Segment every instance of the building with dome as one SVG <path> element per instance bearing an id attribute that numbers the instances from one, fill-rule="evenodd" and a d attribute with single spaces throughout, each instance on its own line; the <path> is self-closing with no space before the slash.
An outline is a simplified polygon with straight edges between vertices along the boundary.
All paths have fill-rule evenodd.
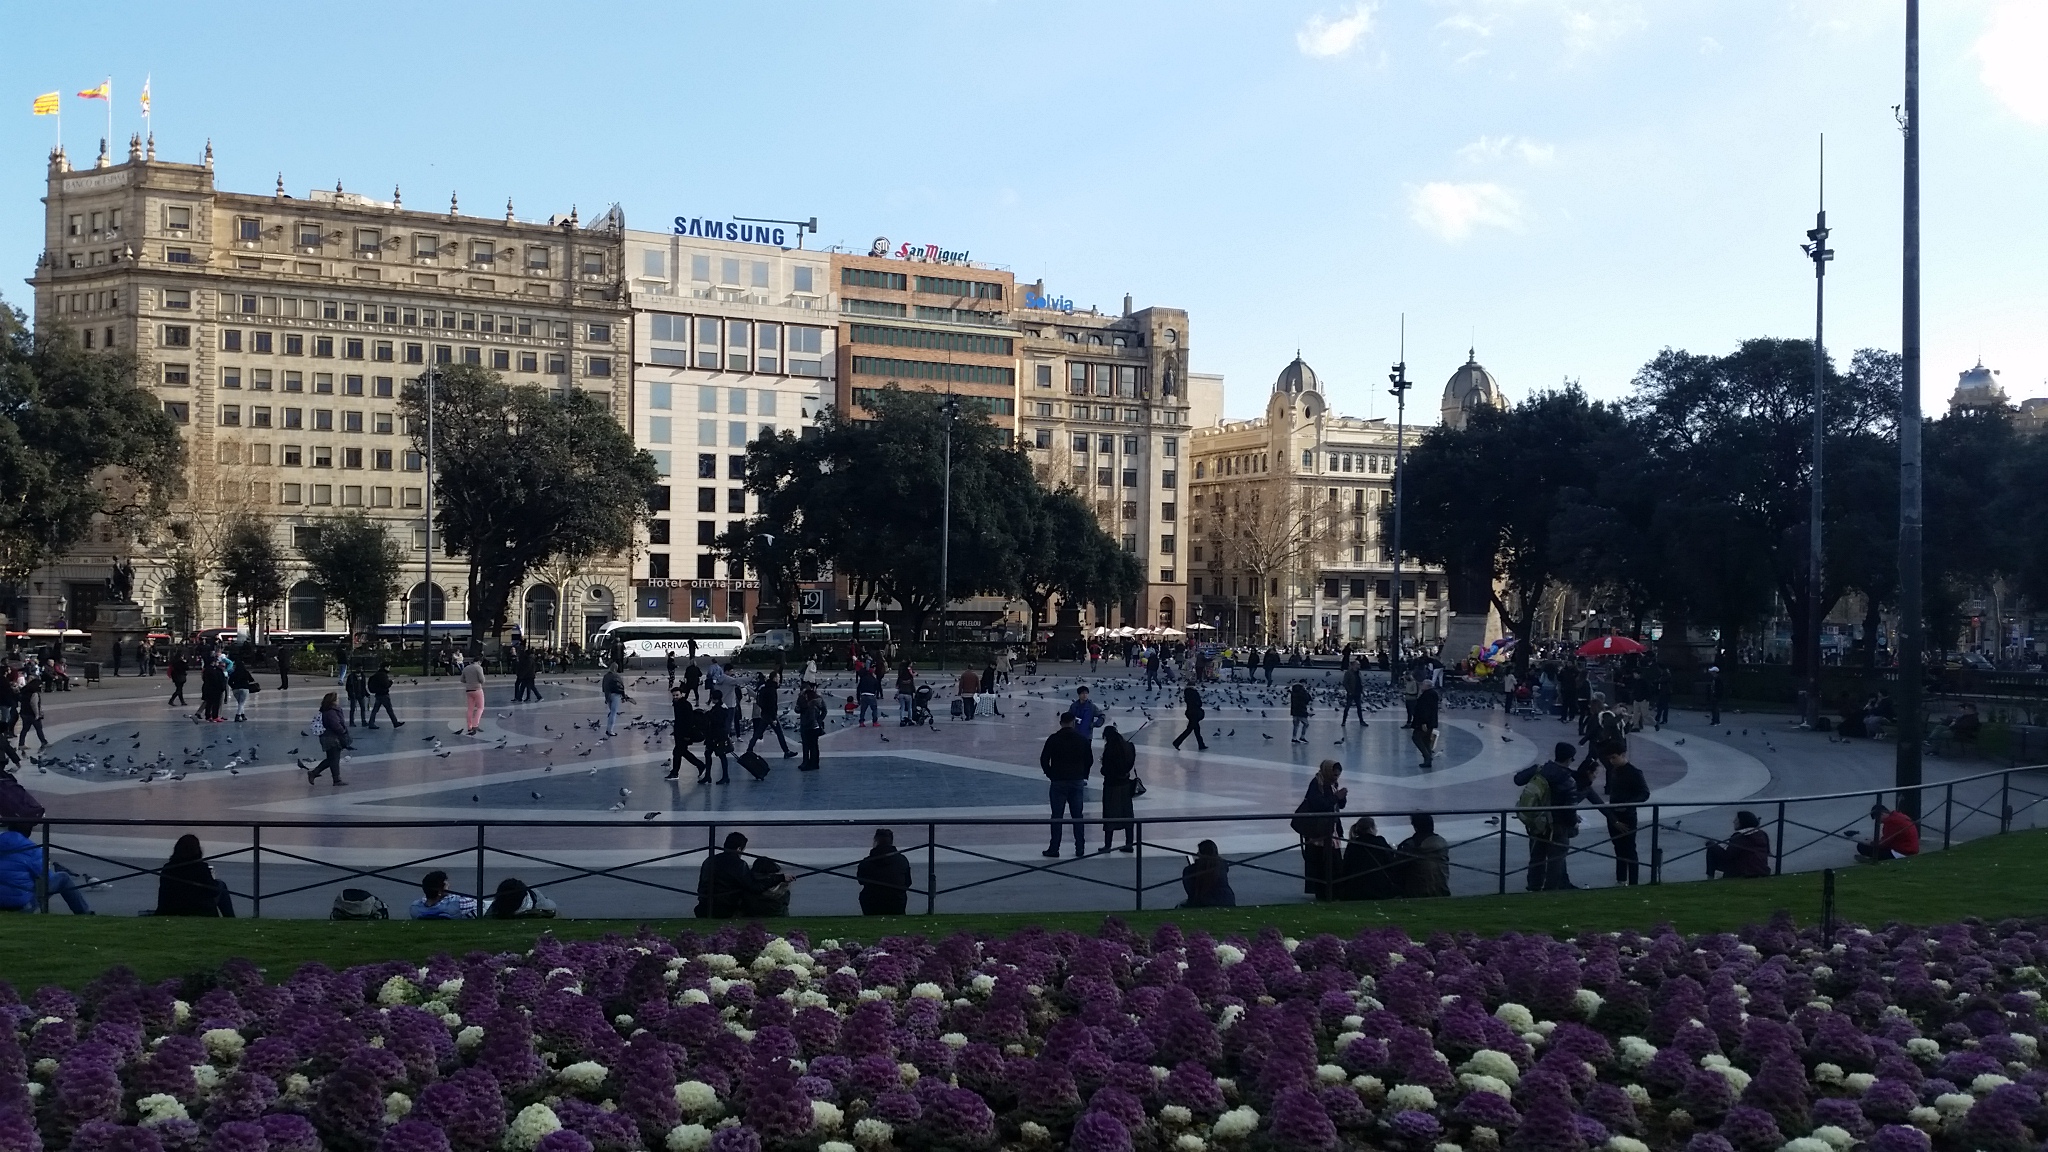
<path id="1" fill-rule="evenodd" d="M 1505 406 L 1503 394 L 1495 377 L 1476 361 L 1476 349 L 1468 349 L 1468 360 L 1447 379 L 1441 403 L 1442 422 L 1446 427 L 1463 430 L 1471 414 L 1482 408 L 1500 409 Z"/>
<path id="2" fill-rule="evenodd" d="M 1972 415 L 2004 410 L 2009 407 L 2007 397 L 1997 381 L 1998 372 L 1985 367 L 1980 359 L 1973 367 L 1960 373 L 1957 385 L 1949 401 L 1949 410 L 1952 415 Z"/>
<path id="3" fill-rule="evenodd" d="M 1392 420 L 1346 417 L 1331 411 L 1321 380 L 1299 354 L 1275 376 L 1263 417 L 1195 429 L 1190 448 L 1187 574 L 1191 616 L 1218 629 L 1223 640 L 1391 650 L 1396 600 L 1389 543 L 1381 537 L 1380 511 L 1391 504 L 1397 433 Z M 1403 564 L 1398 633 L 1409 646 L 1436 646 L 1446 638 L 1451 618 L 1448 591 L 1441 570 Z"/>

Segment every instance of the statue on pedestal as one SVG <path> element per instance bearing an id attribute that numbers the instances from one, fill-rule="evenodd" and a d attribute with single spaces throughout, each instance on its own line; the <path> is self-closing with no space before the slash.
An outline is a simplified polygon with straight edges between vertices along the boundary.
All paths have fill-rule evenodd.
<path id="1" fill-rule="evenodd" d="M 133 603 L 134 571 L 132 565 L 125 557 L 116 561 L 106 582 L 110 602 L 124 604 Z"/>

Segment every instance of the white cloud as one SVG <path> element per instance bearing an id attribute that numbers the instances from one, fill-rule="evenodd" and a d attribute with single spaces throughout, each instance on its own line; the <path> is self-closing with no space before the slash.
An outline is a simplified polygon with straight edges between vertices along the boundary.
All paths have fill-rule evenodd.
<path id="1" fill-rule="evenodd" d="M 1648 25 L 1640 0 L 1437 0 L 1453 10 L 1435 26 L 1449 33 L 1485 38 L 1506 29 L 1512 41 L 1518 25 L 1550 26 L 1561 37 L 1568 58 L 1596 53 Z M 1527 35 L 1518 38 L 1526 43 Z"/>
<path id="2" fill-rule="evenodd" d="M 1525 216 L 1524 208 L 1514 192 L 1492 183 L 1466 183 L 1432 182 L 1410 191 L 1410 218 L 1427 231 L 1447 241 L 1459 241 L 1469 237 L 1476 228 L 1487 227 L 1521 230 Z"/>
<path id="3" fill-rule="evenodd" d="M 1352 5 L 1344 14 L 1333 20 L 1320 13 L 1313 15 L 1296 33 L 1297 46 L 1304 55 L 1320 58 L 1338 57 L 1348 54 L 1370 30 L 1374 8 L 1372 4 L 1360 2 Z"/>
<path id="4" fill-rule="evenodd" d="M 2048 5 L 2036 0 L 2008 0 L 1993 10 L 1984 32 L 1973 48 L 1980 64 L 1980 80 L 2015 115 L 2029 124 L 2048 125 L 2048 68 L 2042 64 L 2048 57 Z"/>
<path id="5" fill-rule="evenodd" d="M 1699 48 L 1700 55 L 1712 55 L 1720 53 L 1722 49 L 1721 43 L 1712 36 L 1702 38 Z"/>
<path id="6" fill-rule="evenodd" d="M 1531 165 L 1548 164 L 1555 158 L 1555 146 L 1525 137 L 1506 135 L 1498 137 L 1483 136 L 1459 149 L 1459 155 L 1467 161 L 1477 163 L 1512 155 Z"/>

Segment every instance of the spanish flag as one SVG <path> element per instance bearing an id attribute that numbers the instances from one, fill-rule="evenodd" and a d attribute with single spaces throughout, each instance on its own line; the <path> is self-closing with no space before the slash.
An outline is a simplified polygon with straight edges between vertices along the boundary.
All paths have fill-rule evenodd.
<path id="1" fill-rule="evenodd" d="M 110 79 L 93 89 L 80 91 L 76 94 L 78 98 L 88 99 L 111 100 L 111 90 Z"/>
<path id="2" fill-rule="evenodd" d="M 33 101 L 32 110 L 32 115 L 55 115 L 60 114 L 60 93 L 55 91 L 36 96 Z"/>

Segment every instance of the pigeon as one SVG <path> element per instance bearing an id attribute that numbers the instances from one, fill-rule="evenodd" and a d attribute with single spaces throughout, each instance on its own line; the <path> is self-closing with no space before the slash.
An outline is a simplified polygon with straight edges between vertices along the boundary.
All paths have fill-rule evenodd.
<path id="1" fill-rule="evenodd" d="M 471 798 L 473 803 L 480 802 L 480 795 L 474 793 Z"/>
<path id="2" fill-rule="evenodd" d="M 629 788 L 623 787 L 619 789 L 619 795 L 622 797 L 627 797 L 631 795 L 633 791 Z"/>
<path id="3" fill-rule="evenodd" d="M 1502 742 L 1512 743 L 1512 737 L 1508 735 L 1502 735 L 1501 738 Z"/>
<path id="4" fill-rule="evenodd" d="M 658 810 L 647 814 L 642 818 L 647 821 L 651 821 L 655 819 L 661 814 Z"/>
<path id="5" fill-rule="evenodd" d="M 1674 744 L 1681 746 L 1686 743 L 1686 738 L 1682 737 L 1677 737 Z"/>
<path id="6" fill-rule="evenodd" d="M 452 755 L 452 751 L 443 751 L 436 754 L 436 758 L 448 758 Z"/>
<path id="7" fill-rule="evenodd" d="M 533 800 L 538 801 L 542 799 L 542 795 L 537 791 L 531 791 L 531 797 Z"/>
<path id="8" fill-rule="evenodd" d="M 626 804 L 622 801 L 612 804 L 607 811 L 620 811 L 624 809 Z"/>

